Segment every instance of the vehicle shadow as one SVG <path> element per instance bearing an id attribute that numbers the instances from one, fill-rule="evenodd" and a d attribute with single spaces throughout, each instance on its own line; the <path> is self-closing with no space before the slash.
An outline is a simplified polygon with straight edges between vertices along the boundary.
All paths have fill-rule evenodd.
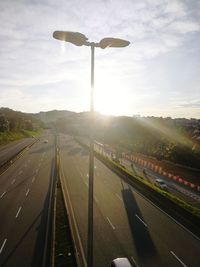
<path id="1" fill-rule="evenodd" d="M 122 193 L 122 196 L 125 208 L 127 215 L 132 237 L 138 256 L 142 258 L 144 261 L 145 257 L 146 259 L 153 258 L 157 254 L 156 249 L 153 242 L 150 234 L 147 227 L 142 223 L 142 221 L 145 223 L 141 212 L 137 204 L 137 202 L 131 189 L 129 188 L 124 188 L 121 193 Z"/>

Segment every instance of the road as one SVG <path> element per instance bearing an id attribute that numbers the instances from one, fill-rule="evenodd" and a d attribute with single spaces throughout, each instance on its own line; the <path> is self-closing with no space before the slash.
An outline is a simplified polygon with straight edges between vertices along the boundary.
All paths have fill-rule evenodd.
<path id="1" fill-rule="evenodd" d="M 196 193 L 193 192 L 193 191 L 186 188 L 180 184 L 176 183 L 170 179 L 164 176 L 157 174 L 154 172 L 150 170 L 146 169 L 146 175 L 144 175 L 143 170 L 145 168 L 137 164 L 133 163 L 133 167 L 131 167 L 131 161 L 124 159 L 120 159 L 121 164 L 127 168 L 125 169 L 127 169 L 133 173 L 146 178 L 146 179 L 152 183 L 156 182 L 155 181 L 155 179 L 162 179 L 166 184 L 168 188 L 168 191 L 179 198 L 192 205 L 192 206 L 200 208 L 200 194 Z"/>
<path id="2" fill-rule="evenodd" d="M 6 145 L 2 146 L 0 146 L 0 166 L 2 166 L 5 162 L 9 160 L 18 153 L 24 148 L 29 145 L 33 143 L 35 139 L 33 138 L 27 138 L 19 141 L 15 141 Z"/>
<path id="3" fill-rule="evenodd" d="M 55 147 L 54 139 L 53 135 L 48 134 L 48 136 L 43 136 L 40 141 L 34 144 L 31 148 L 0 176 L 0 262 L 0 266 L 13 267 L 13 266 L 28 267 L 44 267 L 49 260 L 48 235 L 49 224 L 50 198 L 52 190 L 52 182 L 54 177 Z M 44 139 L 48 139 L 49 143 L 44 143 Z"/>
<path id="4" fill-rule="evenodd" d="M 128 257 L 133 266 L 140 267 L 172 266 L 175 267 L 200 267 L 200 240 L 185 229 L 157 207 L 142 196 L 132 187 L 115 174 L 99 161 L 95 159 L 94 203 L 94 267 L 108 266 L 112 260 L 117 257 Z M 61 162 L 62 176 L 68 189 L 81 242 L 86 256 L 87 234 L 88 167 L 88 151 L 79 146 L 71 137 L 64 135 L 60 135 L 59 142 Z"/>

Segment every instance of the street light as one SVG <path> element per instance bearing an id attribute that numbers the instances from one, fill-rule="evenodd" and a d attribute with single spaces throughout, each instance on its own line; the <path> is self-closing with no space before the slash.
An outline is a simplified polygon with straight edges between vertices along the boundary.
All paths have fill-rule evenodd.
<path id="1" fill-rule="evenodd" d="M 121 39 L 108 37 L 103 39 L 98 43 L 93 42 L 89 42 L 87 37 L 83 34 L 78 32 L 64 31 L 56 31 L 52 34 L 54 38 L 62 41 L 69 42 L 77 46 L 83 46 L 83 45 L 91 47 L 91 81 L 90 104 L 90 111 L 93 123 L 94 118 L 94 51 L 95 47 L 99 47 L 103 49 L 111 47 L 119 48 L 128 46 L 131 42 Z M 88 231 L 87 252 L 87 267 L 93 267 L 93 192 L 94 170 L 94 141 L 93 124 L 91 122 L 90 137 L 90 143 L 89 166 L 89 178 L 88 201 Z"/>

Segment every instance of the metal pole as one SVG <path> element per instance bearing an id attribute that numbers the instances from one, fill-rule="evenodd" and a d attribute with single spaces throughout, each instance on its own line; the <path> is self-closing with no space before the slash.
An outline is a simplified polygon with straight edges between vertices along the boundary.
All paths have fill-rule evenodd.
<path id="1" fill-rule="evenodd" d="M 93 265 L 93 195 L 94 175 L 94 131 L 93 127 L 94 119 L 94 54 L 95 44 L 91 42 L 91 86 L 90 107 L 90 114 L 91 118 L 90 133 L 90 144 L 89 165 L 89 179 L 88 200 L 88 233 L 87 252 L 87 265 L 88 267 L 92 267 Z"/>

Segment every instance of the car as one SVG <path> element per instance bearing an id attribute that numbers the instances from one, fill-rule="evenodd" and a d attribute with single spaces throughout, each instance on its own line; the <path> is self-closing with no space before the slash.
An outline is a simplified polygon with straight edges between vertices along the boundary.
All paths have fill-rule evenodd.
<path id="1" fill-rule="evenodd" d="M 166 183 L 161 179 L 156 179 L 154 184 L 158 187 L 163 190 L 167 190 L 166 191 L 168 190 Z"/>
<path id="2" fill-rule="evenodd" d="M 129 260 L 127 259 L 129 258 L 117 258 L 113 260 L 111 264 L 111 267 L 132 267 L 132 265 L 131 265 Z"/>

